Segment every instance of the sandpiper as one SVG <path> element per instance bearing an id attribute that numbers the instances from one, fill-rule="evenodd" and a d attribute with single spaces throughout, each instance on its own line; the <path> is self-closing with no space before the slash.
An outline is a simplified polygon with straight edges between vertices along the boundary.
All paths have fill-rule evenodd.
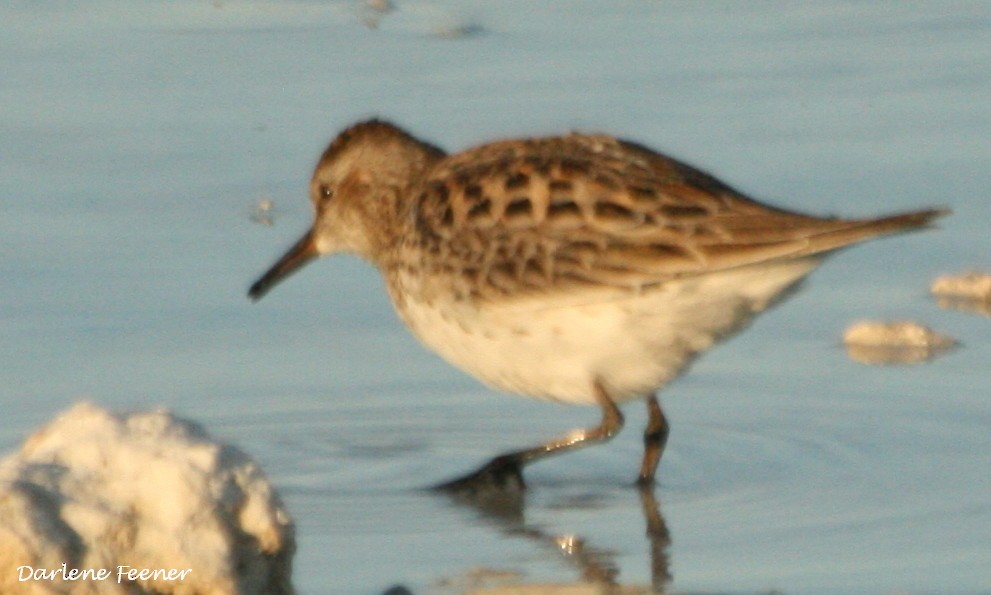
<path id="1" fill-rule="evenodd" d="M 545 444 L 502 455 L 458 483 L 510 468 L 514 472 L 535 459 L 609 439 L 624 425 L 618 404 L 637 398 L 645 399 L 649 413 L 638 482 L 650 486 L 668 436 L 668 425 L 655 392 L 685 370 L 697 355 L 746 326 L 753 317 L 786 295 L 832 251 L 878 236 L 922 228 L 948 210 L 930 209 L 870 219 L 821 218 L 763 205 L 707 174 L 639 144 L 604 135 L 582 134 L 497 141 L 451 155 L 387 122 L 373 120 L 352 125 L 337 136 L 321 156 L 309 186 L 316 217 L 311 229 L 249 289 L 256 301 L 280 281 L 316 257 L 336 253 L 353 253 L 379 269 L 399 317 L 428 348 L 493 388 L 533 397 L 601 407 L 602 419 L 598 426 L 577 430 Z"/>

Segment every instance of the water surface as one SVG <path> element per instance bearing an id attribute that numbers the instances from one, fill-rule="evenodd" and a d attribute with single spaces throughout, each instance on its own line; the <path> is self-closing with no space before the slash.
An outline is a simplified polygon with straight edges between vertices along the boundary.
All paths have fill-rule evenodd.
<path id="1" fill-rule="evenodd" d="M 0 300 L 2 408 L 0 443 L 9 450 L 33 429 L 80 397 L 127 410 L 167 405 L 257 457 L 286 498 L 300 529 L 295 581 L 302 594 L 373 593 L 401 583 L 418 593 L 467 588 L 477 576 L 528 583 L 574 582 L 598 567 L 626 585 L 647 585 L 663 563 L 676 591 L 823 593 L 991 593 L 991 407 L 988 402 L 989 318 L 938 308 L 925 289 L 936 273 L 990 267 L 988 176 L 991 148 L 991 2 L 782 3 L 598 2 L 402 2 L 371 29 L 359 4 L 350 2 L 98 2 L 79 4 L 15 1 L 1 7 L 0 196 Z M 451 150 L 496 137 L 585 129 L 616 133 L 668 151 L 769 202 L 812 212 L 869 215 L 939 204 L 956 209 L 937 231 L 889 239 L 838 254 L 810 279 L 803 292 L 706 357 L 661 395 L 673 428 L 656 495 L 671 545 L 647 539 L 643 504 L 630 483 L 638 470 L 643 412 L 636 402 L 627 407 L 628 430 L 609 445 L 533 466 L 522 518 L 494 518 L 420 489 L 463 472 L 501 450 L 529 445 L 596 419 L 594 410 L 533 402 L 488 391 L 421 348 L 397 322 L 373 270 L 347 258 L 317 263 L 255 306 L 244 297 L 247 286 L 310 222 L 305 188 L 314 159 L 340 127 L 374 114 L 388 118 Z M 860 318 L 914 318 L 957 337 L 964 347 L 925 366 L 867 367 L 848 360 L 838 342 L 845 325 Z M 273 200 L 273 226 L 252 222 L 253 208 L 261 200 Z M 556 539 L 580 536 L 586 556 L 564 555 Z"/>

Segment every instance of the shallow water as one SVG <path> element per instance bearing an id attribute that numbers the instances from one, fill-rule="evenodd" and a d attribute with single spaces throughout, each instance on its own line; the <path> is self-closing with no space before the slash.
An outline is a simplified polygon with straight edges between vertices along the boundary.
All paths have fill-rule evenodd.
<path id="1" fill-rule="evenodd" d="M 925 289 L 936 273 L 990 267 L 988 172 L 991 159 L 991 3 L 791 3 L 401 2 L 372 29 L 357 2 L 90 2 L 85 5 L 16 1 L 0 7 L 0 136 L 1 372 L 4 383 L 0 443 L 6 450 L 69 403 L 84 397 L 118 408 L 169 406 L 257 457 L 283 493 L 300 529 L 295 581 L 302 594 L 381 592 L 393 583 L 421 592 L 465 589 L 480 575 L 527 583 L 571 582 L 604 567 L 622 584 L 645 585 L 666 566 L 674 591 L 991 593 L 991 408 L 987 399 L 990 323 L 986 316 L 939 309 Z M 582 128 L 627 136 L 676 155 L 769 202 L 819 213 L 867 215 L 940 204 L 956 210 L 935 232 L 893 238 L 840 253 L 811 277 L 803 292 L 706 357 L 661 395 L 673 427 L 656 495 L 671 544 L 650 543 L 640 496 L 629 486 L 639 465 L 642 408 L 627 406 L 628 429 L 611 444 L 533 466 L 522 518 L 494 518 L 421 489 L 469 470 L 491 455 L 595 422 L 595 411 L 511 398 L 489 391 L 420 348 L 396 320 L 373 270 L 345 258 L 315 264 L 255 306 L 244 297 L 247 286 L 309 223 L 306 182 L 317 154 L 337 129 L 377 113 L 451 150 L 495 137 Z M 963 347 L 924 366 L 867 367 L 848 360 L 839 343 L 843 327 L 859 318 L 914 318 L 960 339 Z M 273 200 L 272 227 L 251 221 L 256 203 Z M 579 535 L 588 555 L 565 555 L 556 540 Z"/>

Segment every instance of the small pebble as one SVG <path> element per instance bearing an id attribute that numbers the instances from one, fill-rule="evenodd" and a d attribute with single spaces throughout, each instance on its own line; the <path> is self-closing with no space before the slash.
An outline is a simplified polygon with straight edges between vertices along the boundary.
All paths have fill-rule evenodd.
<path id="1" fill-rule="evenodd" d="M 385 15 L 395 10 L 394 4 L 389 0 L 363 0 L 359 5 L 359 17 L 365 26 L 371 29 L 377 29 Z"/>
<path id="2" fill-rule="evenodd" d="M 931 291 L 934 295 L 946 297 L 967 298 L 977 300 L 991 300 L 991 275 L 978 272 L 971 272 L 957 275 L 943 275 L 935 279 L 931 286 Z"/>
<path id="3" fill-rule="evenodd" d="M 930 288 L 931 292 L 936 298 L 938 304 L 941 308 L 962 311 L 991 317 L 991 274 L 976 272 L 969 272 L 964 274 L 940 276 L 933 281 Z"/>
<path id="4" fill-rule="evenodd" d="M 950 350 L 959 344 L 953 338 L 936 332 L 929 328 L 912 321 L 879 322 L 875 321 L 864 321 L 852 325 L 844 331 L 843 341 L 849 357 L 859 362 L 867 364 L 911 364 L 924 362 Z"/>
<path id="5" fill-rule="evenodd" d="M 269 227 L 273 226 L 275 221 L 274 202 L 269 199 L 261 199 L 255 205 L 250 218 L 255 222 Z"/>

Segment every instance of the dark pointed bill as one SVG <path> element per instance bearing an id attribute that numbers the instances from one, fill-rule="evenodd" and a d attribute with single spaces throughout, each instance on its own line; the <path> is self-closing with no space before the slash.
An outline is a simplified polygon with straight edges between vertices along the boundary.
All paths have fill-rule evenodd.
<path id="1" fill-rule="evenodd" d="M 254 301 L 261 299 L 270 289 L 319 255 L 313 237 L 312 231 L 308 232 L 295 244 L 263 275 L 251 286 L 247 295 Z"/>

